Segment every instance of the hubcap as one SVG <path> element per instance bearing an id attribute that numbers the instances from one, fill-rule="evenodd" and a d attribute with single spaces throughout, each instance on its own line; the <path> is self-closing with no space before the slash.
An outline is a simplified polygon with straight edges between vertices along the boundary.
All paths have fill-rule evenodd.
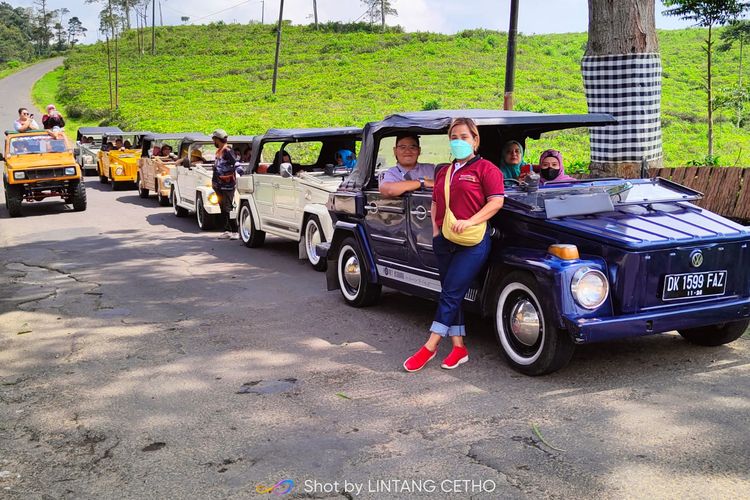
<path id="1" fill-rule="evenodd" d="M 314 220 L 310 219 L 308 222 L 306 229 L 306 246 L 308 258 L 312 264 L 316 264 L 319 260 L 316 250 L 316 245 L 321 243 L 321 237 L 317 225 Z"/>
<path id="2" fill-rule="evenodd" d="M 513 307 L 510 314 L 510 329 L 515 338 L 521 343 L 526 346 L 532 346 L 538 341 L 540 332 L 540 319 L 537 311 L 533 304 L 527 299 L 520 299 Z"/>
<path id="3" fill-rule="evenodd" d="M 354 290 L 358 290 L 361 282 L 361 277 L 360 266 L 356 255 L 350 255 L 346 260 L 343 266 L 343 271 L 344 279 L 349 287 L 350 287 Z"/>
<path id="4" fill-rule="evenodd" d="M 243 205 L 240 214 L 239 228 L 243 241 L 249 241 L 250 237 L 251 230 L 250 226 L 251 222 L 249 218 L 250 214 L 249 210 L 246 205 Z"/>

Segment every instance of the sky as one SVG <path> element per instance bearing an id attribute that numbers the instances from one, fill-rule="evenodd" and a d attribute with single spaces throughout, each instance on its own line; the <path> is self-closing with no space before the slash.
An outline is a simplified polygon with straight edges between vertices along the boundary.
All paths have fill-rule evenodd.
<path id="1" fill-rule="evenodd" d="M 409 31 L 429 31 L 451 34 L 466 29 L 481 28 L 508 31 L 510 0 L 390 0 L 398 12 L 398 16 L 386 18 L 387 24 L 399 24 Z M 182 24 L 181 17 L 190 17 L 189 23 L 208 23 L 217 21 L 245 23 L 251 21 L 260 21 L 264 11 L 266 24 L 278 19 L 280 0 L 213 0 L 206 4 L 205 0 L 156 0 L 156 24 Z M 520 0 L 518 26 L 520 33 L 529 34 L 579 32 L 587 31 L 588 15 L 587 0 Z M 317 0 L 319 22 L 331 21 L 350 22 L 361 18 L 365 10 L 360 0 Z M 48 0 L 49 9 L 65 7 L 71 11 L 70 16 L 78 16 L 89 31 L 85 42 L 97 41 L 98 11 L 102 9 L 98 5 L 86 4 L 84 0 Z M 284 19 L 290 20 L 295 24 L 307 24 L 312 22 L 312 0 L 284 0 Z M 678 29 L 691 26 L 689 22 L 662 15 L 663 5 L 657 0 L 656 5 L 656 26 L 660 29 Z M 15 6 L 32 6 L 33 0 L 4 0 Z M 149 23 L 152 14 L 149 9 Z"/>

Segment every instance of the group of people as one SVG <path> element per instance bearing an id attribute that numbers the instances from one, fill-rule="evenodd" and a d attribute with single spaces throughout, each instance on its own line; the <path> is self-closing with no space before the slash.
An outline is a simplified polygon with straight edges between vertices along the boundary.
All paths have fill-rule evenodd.
<path id="1" fill-rule="evenodd" d="M 454 119 L 448 130 L 449 143 L 453 159 L 448 166 L 436 170 L 435 165 L 418 162 L 421 151 L 419 135 L 408 133 L 397 136 L 393 151 L 397 163 L 381 175 L 379 190 L 383 196 L 392 197 L 427 187 L 432 188 L 431 216 L 433 231 L 433 251 L 437 261 L 441 285 L 441 289 L 437 310 L 430 328 L 428 340 L 402 364 L 407 372 L 419 371 L 436 356 L 439 343 L 444 337 L 451 337 L 452 349 L 440 366 L 445 369 L 453 369 L 468 361 L 469 355 L 463 340 L 466 332 L 461 304 L 472 283 L 487 261 L 490 251 L 490 229 L 487 223 L 503 206 L 505 179 L 514 179 L 523 183 L 533 171 L 539 174 L 541 183 L 565 182 L 574 179 L 565 174 L 560 151 L 550 149 L 543 152 L 536 168 L 523 161 L 524 153 L 522 144 L 516 140 L 508 141 L 502 148 L 500 165 L 495 165 L 478 154 L 480 140 L 478 128 L 471 118 Z"/>
<path id="2" fill-rule="evenodd" d="M 53 104 L 47 106 L 47 113 L 43 115 L 42 120 L 44 130 L 50 131 L 54 133 L 58 133 L 62 131 L 65 125 L 65 120 Z M 34 114 L 29 112 L 28 108 L 22 107 L 18 109 L 18 118 L 14 123 L 14 128 L 16 132 L 26 132 L 36 130 L 41 130 L 34 117 Z"/>

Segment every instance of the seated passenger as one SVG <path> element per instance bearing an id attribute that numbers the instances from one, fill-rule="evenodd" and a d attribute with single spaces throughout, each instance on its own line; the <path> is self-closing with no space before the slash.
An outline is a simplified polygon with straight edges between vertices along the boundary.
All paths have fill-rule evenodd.
<path id="1" fill-rule="evenodd" d="M 189 163 L 192 166 L 205 163 L 207 161 L 203 158 L 201 150 L 196 148 L 197 149 L 194 149 L 190 152 Z"/>
<path id="2" fill-rule="evenodd" d="M 399 196 L 408 191 L 412 191 L 426 187 L 432 188 L 434 184 L 435 166 L 431 164 L 418 163 L 418 158 L 421 151 L 419 138 L 416 134 L 406 133 L 397 136 L 395 145 L 393 149 L 397 164 L 384 172 L 380 178 L 379 190 L 382 195 L 388 197 L 394 197 Z"/>
<path id="3" fill-rule="evenodd" d="M 340 167 L 344 167 L 348 169 L 348 170 L 352 170 L 356 164 L 356 158 L 353 152 L 347 149 L 340 149 L 335 154 L 335 166 Z"/>
<path id="4" fill-rule="evenodd" d="M 524 153 L 522 145 L 518 141 L 512 140 L 506 143 L 503 147 L 501 155 L 500 168 L 505 179 L 517 179 L 521 176 L 522 170 L 525 165 L 528 170 L 530 165 L 522 160 Z"/>
<path id="5" fill-rule="evenodd" d="M 55 126 L 47 130 L 47 132 L 53 139 L 60 140 L 62 139 L 64 134 L 59 126 Z"/>
<path id="6" fill-rule="evenodd" d="M 284 150 L 279 150 L 274 156 L 273 162 L 271 164 L 268 168 L 267 173 L 270 174 L 280 174 L 280 165 L 283 163 L 292 163 L 291 156 Z"/>
<path id="7" fill-rule="evenodd" d="M 123 144 L 123 148 L 126 149 L 132 149 L 132 144 L 129 140 L 125 140 Z"/>
<path id="8" fill-rule="evenodd" d="M 173 152 L 173 148 L 169 145 L 167 144 L 163 144 L 160 149 L 159 156 L 165 157 L 169 157 L 172 153 Z"/>
<path id="9" fill-rule="evenodd" d="M 113 149 L 118 150 L 123 150 L 123 141 L 121 138 L 117 138 L 114 143 Z"/>
<path id="10" fill-rule="evenodd" d="M 541 154 L 539 162 L 540 164 L 540 179 L 543 184 L 548 183 L 564 182 L 574 180 L 574 178 L 565 174 L 564 169 L 562 156 L 560 152 L 556 150 L 548 149 Z"/>
<path id="11" fill-rule="evenodd" d="M 248 145 L 241 154 L 240 158 L 240 162 L 245 163 L 251 162 L 250 161 L 252 153 L 252 147 Z"/>

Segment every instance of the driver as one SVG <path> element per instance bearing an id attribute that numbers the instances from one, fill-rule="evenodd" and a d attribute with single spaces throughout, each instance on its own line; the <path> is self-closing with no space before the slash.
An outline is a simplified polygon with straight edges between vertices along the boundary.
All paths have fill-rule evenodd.
<path id="1" fill-rule="evenodd" d="M 400 196 L 406 192 L 413 191 L 427 187 L 432 188 L 434 183 L 435 166 L 431 164 L 418 163 L 418 159 L 421 149 L 418 135 L 411 133 L 404 133 L 397 136 L 393 151 L 397 161 L 396 165 L 390 168 L 383 173 L 379 183 L 379 192 L 386 197 L 395 197 Z"/>

